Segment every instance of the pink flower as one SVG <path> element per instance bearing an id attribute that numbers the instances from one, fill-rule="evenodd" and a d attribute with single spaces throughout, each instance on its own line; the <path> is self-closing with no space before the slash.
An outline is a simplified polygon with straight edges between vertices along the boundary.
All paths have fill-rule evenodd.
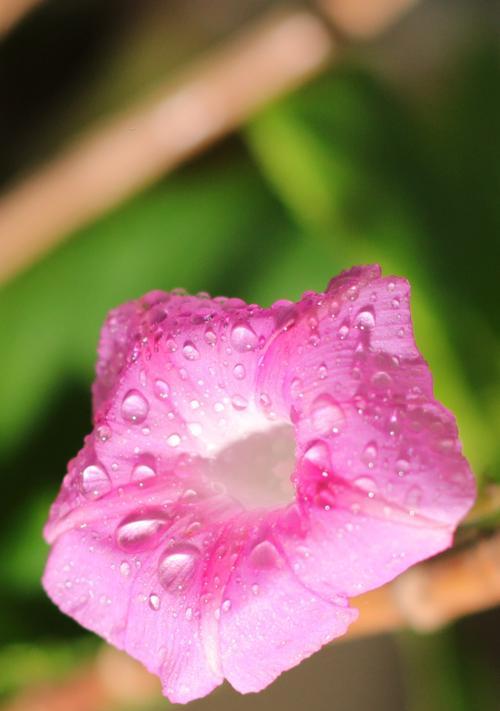
<path id="1" fill-rule="evenodd" d="M 206 694 L 226 678 L 240 692 L 257 691 L 346 630 L 357 614 L 347 599 L 389 581 L 411 565 L 450 546 L 455 528 L 474 500 L 474 479 L 462 454 L 453 416 L 434 399 L 429 369 L 414 344 L 409 307 L 409 285 L 403 278 L 381 278 L 379 267 L 359 267 L 332 279 L 325 293 L 306 293 L 297 305 L 283 300 L 266 309 L 234 299 L 152 292 L 111 312 L 102 332 L 94 393 L 94 429 L 70 466 L 44 532 L 52 548 L 44 576 L 45 590 L 62 610 L 136 658 L 161 678 L 166 696 L 182 703 Z"/>

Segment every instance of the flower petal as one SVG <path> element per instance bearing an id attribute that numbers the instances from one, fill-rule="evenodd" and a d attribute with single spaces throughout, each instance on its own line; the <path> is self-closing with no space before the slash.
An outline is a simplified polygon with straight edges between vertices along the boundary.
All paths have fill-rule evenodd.
<path id="1" fill-rule="evenodd" d="M 154 292 L 112 311 L 102 331 L 94 395 L 94 429 L 68 470 L 44 532 L 52 547 L 44 578 L 45 589 L 60 608 L 136 658 L 161 677 L 166 696 L 177 702 L 205 695 L 225 677 L 240 691 L 255 691 L 341 633 L 356 616 L 347 598 L 389 581 L 412 564 L 449 547 L 455 527 L 474 500 L 474 480 L 461 451 L 454 417 L 434 399 L 429 369 L 416 348 L 412 332 L 407 281 L 381 277 L 379 267 L 355 268 L 331 281 L 325 294 L 306 293 L 297 305 L 283 300 L 266 309 L 236 300 Z M 294 489 L 286 482 L 291 431 L 295 441 Z"/>

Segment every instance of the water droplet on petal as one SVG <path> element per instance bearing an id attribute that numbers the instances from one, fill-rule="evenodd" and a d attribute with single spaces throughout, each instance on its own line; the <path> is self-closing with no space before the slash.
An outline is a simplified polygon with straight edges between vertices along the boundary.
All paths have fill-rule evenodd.
<path id="1" fill-rule="evenodd" d="M 231 402 L 234 409 L 240 411 L 246 409 L 248 405 L 248 403 L 247 399 L 240 395 L 236 394 L 232 398 Z"/>
<path id="2" fill-rule="evenodd" d="M 251 326 L 247 322 L 239 321 L 233 327 L 231 333 L 231 343 L 237 351 L 242 352 L 250 351 L 256 347 L 258 343 L 258 339 L 257 335 Z"/>
<path id="3" fill-rule="evenodd" d="M 167 439 L 167 444 L 173 448 L 178 447 L 181 442 L 181 437 L 176 433 L 172 433 Z"/>
<path id="4" fill-rule="evenodd" d="M 387 372 L 383 371 L 379 371 L 373 374 L 371 379 L 371 383 L 377 388 L 382 389 L 389 387 L 392 382 L 392 378 Z"/>
<path id="5" fill-rule="evenodd" d="M 110 428 L 106 425 L 102 425 L 97 428 L 97 435 L 100 441 L 105 442 L 111 438 L 112 433 Z"/>
<path id="6" fill-rule="evenodd" d="M 195 360 L 199 358 L 199 352 L 195 346 L 192 341 L 186 341 L 183 346 L 182 351 L 184 357 L 188 360 Z"/>
<path id="7" fill-rule="evenodd" d="M 131 477 L 133 481 L 140 481 L 156 476 L 156 472 L 153 466 L 144 462 L 140 462 L 133 468 Z"/>
<path id="8" fill-rule="evenodd" d="M 188 429 L 193 436 L 197 437 L 201 435 L 202 433 L 202 426 L 200 423 L 196 422 L 192 422 L 187 424 Z"/>
<path id="9" fill-rule="evenodd" d="M 95 499 L 99 498 L 107 493 L 111 490 L 111 481 L 103 465 L 96 463 L 84 468 L 80 476 L 80 489 L 85 496 L 90 499 Z"/>
<path id="10" fill-rule="evenodd" d="M 363 451 L 361 458 L 364 463 L 369 467 L 367 468 L 373 468 L 375 462 L 377 458 L 378 452 L 378 447 L 375 441 L 368 443 Z"/>
<path id="11" fill-rule="evenodd" d="M 231 600 L 227 599 L 225 599 L 222 604 L 221 607 L 222 611 L 226 613 L 231 609 L 232 604 Z"/>
<path id="12" fill-rule="evenodd" d="M 363 476 L 355 479 L 354 484 L 360 489 L 367 492 L 369 498 L 374 498 L 375 494 L 378 489 L 376 482 L 370 477 Z"/>
<path id="13" fill-rule="evenodd" d="M 250 562 L 254 567 L 262 569 L 269 569 L 279 567 L 282 562 L 281 557 L 275 546 L 268 540 L 263 540 L 254 547 L 250 554 Z"/>
<path id="14" fill-rule="evenodd" d="M 127 392 L 122 402 L 121 411 L 123 419 L 134 424 L 140 424 L 146 419 L 149 409 L 149 404 L 145 397 L 136 389 L 132 389 Z"/>
<path id="15" fill-rule="evenodd" d="M 119 525 L 116 532 L 116 539 L 119 546 L 126 551 L 138 551 L 149 547 L 154 544 L 163 533 L 171 521 L 164 510 L 154 508 L 139 510 L 125 517 Z"/>
<path id="16" fill-rule="evenodd" d="M 122 561 L 120 565 L 120 572 L 122 576 L 127 577 L 130 573 L 131 567 L 130 569 L 130 564 L 126 561 Z"/>
<path id="17" fill-rule="evenodd" d="M 314 465 L 318 469 L 325 471 L 329 471 L 331 464 L 329 446 L 325 442 L 319 441 L 315 441 L 307 448 L 304 454 L 304 459 Z"/>
<path id="18" fill-rule="evenodd" d="M 349 333 L 349 326 L 345 323 L 339 328 L 338 332 L 338 336 L 341 340 L 345 340 L 347 337 Z"/>
<path id="19" fill-rule="evenodd" d="M 399 477 L 403 477 L 408 471 L 410 467 L 409 462 L 405 459 L 400 459 L 396 461 L 396 470 L 397 474 Z"/>
<path id="20" fill-rule="evenodd" d="M 355 324 L 359 329 L 363 331 L 367 331 L 373 329 L 375 325 L 375 317 L 373 309 L 370 307 L 366 307 L 359 312 L 356 317 Z"/>
<path id="21" fill-rule="evenodd" d="M 156 379 L 154 383 L 153 390 L 156 397 L 161 400 L 165 400 L 168 397 L 170 389 L 168 384 L 164 381 L 160 379 Z"/>
<path id="22" fill-rule="evenodd" d="M 153 593 L 149 595 L 149 606 L 155 611 L 159 609 L 160 607 L 161 602 L 159 596 Z"/>
<path id="23" fill-rule="evenodd" d="M 244 365 L 240 363 L 239 363 L 234 366 L 233 371 L 234 377 L 240 380 L 241 380 L 245 378 L 246 373 Z"/>
<path id="24" fill-rule="evenodd" d="M 204 334 L 204 338 L 205 342 L 209 345 L 214 345 L 217 341 L 217 336 L 213 329 L 209 328 L 208 327 Z"/>
<path id="25" fill-rule="evenodd" d="M 167 591 L 180 590 L 185 588 L 195 571 L 196 566 L 200 556 L 200 552 L 198 548 L 192 544 L 182 543 L 172 545 L 166 549 L 161 558 L 159 563 L 158 572 L 159 579 L 162 585 Z"/>
<path id="26" fill-rule="evenodd" d="M 343 411 L 339 404 L 328 394 L 321 394 L 313 401 L 311 411 L 311 418 L 312 424 L 315 430 L 322 433 L 328 433 L 330 432 L 337 433 L 345 421 L 345 416 Z"/>

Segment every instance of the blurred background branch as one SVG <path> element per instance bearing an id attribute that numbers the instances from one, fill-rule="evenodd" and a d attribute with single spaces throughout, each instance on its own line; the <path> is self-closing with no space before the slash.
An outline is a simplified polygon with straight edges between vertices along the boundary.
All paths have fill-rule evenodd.
<path id="1" fill-rule="evenodd" d="M 44 0 L 2 0 L 0 7 L 0 37 L 11 30 L 17 22 L 21 20 L 26 13 Z"/>
<path id="2" fill-rule="evenodd" d="M 32 262 L 66 235 L 113 206 L 239 125 L 266 103 L 299 85 L 318 72 L 333 58 L 336 46 L 332 33 L 320 16 L 309 10 L 297 6 L 270 15 L 200 60 L 149 99 L 143 101 L 92 130 L 30 176 L 8 190 L 0 198 L 0 281 L 7 279 Z M 395 19 L 416 0 L 379 0 L 370 4 L 368 14 L 365 4 L 344 2 L 322 2 L 322 9 L 345 35 L 365 37 L 380 31 Z"/>

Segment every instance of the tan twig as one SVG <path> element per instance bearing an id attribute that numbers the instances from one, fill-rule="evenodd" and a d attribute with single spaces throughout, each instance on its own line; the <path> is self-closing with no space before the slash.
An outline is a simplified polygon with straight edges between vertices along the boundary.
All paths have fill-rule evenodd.
<path id="1" fill-rule="evenodd" d="M 44 0 L 1 0 L 0 5 L 0 37 L 10 31 L 16 23 L 20 21 L 25 14 L 34 7 L 42 2 Z"/>
<path id="2" fill-rule="evenodd" d="M 60 156 L 2 197 L 0 201 L 0 281 L 32 261 L 66 234 L 101 213 L 232 129 L 264 103 L 304 81 L 323 66 L 333 49 L 331 35 L 319 19 L 306 11 L 295 10 L 275 15 L 197 64 L 147 102 L 130 110 L 84 137 Z"/>
<path id="3" fill-rule="evenodd" d="M 198 151 L 235 128 L 265 103 L 299 85 L 318 72 L 335 54 L 334 41 L 325 21 L 310 10 L 291 8 L 278 14 L 273 14 L 193 66 L 147 101 L 95 128 L 22 183 L 12 188 L 0 198 L 0 283 L 30 263 L 72 231 L 175 167 Z M 340 4 L 349 5 L 346 0 L 331 3 L 322 0 L 324 12 L 335 18 L 337 26 L 348 34 L 357 32 L 352 17 L 361 17 L 360 2 L 365 11 L 370 6 L 369 19 L 364 32 L 377 31 L 416 0 L 378 0 L 368 4 L 357 0 L 358 14 L 339 15 Z M 380 4 L 381 19 L 376 22 L 377 10 Z"/>

